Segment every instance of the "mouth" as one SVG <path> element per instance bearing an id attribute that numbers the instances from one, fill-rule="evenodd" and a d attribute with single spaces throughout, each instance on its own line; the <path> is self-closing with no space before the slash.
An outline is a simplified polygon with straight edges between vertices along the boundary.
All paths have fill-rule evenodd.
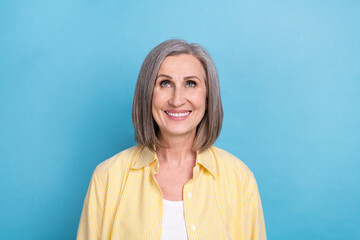
<path id="1" fill-rule="evenodd" d="M 190 111 L 175 111 L 177 112 L 173 111 L 165 111 L 165 113 L 171 117 L 176 118 L 182 118 L 187 116 L 192 112 Z"/>

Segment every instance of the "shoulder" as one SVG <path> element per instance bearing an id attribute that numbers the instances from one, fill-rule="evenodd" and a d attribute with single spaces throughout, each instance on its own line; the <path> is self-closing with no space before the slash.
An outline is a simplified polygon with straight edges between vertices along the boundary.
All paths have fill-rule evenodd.
<path id="1" fill-rule="evenodd" d="M 138 146 L 134 146 L 132 147 L 122 151 L 110 158 L 100 163 L 96 168 L 94 172 L 94 176 L 95 175 L 102 179 L 107 178 L 109 178 L 109 176 L 120 176 L 126 173 L 131 168 L 134 158 L 138 155 L 142 148 Z"/>
<path id="2" fill-rule="evenodd" d="M 242 172 L 251 173 L 250 169 L 249 169 L 245 163 L 238 158 L 232 154 L 224 150 L 214 146 L 210 147 L 212 148 L 215 158 L 218 164 L 223 167 L 226 168 L 234 169 L 235 171 Z"/>
<path id="3" fill-rule="evenodd" d="M 224 175 L 228 178 L 230 178 L 236 181 L 240 181 L 241 185 L 247 184 L 251 182 L 255 181 L 253 173 L 247 166 L 245 163 L 238 158 L 232 154 L 224 150 L 214 146 L 211 147 L 215 159 L 215 163 L 216 167 L 219 172 L 219 174 L 224 176 Z"/>

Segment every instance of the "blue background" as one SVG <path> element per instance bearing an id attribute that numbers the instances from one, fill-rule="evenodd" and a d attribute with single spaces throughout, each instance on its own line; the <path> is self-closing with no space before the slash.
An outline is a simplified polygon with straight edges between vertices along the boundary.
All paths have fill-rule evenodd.
<path id="1" fill-rule="evenodd" d="M 199 43 L 208 49 L 218 68 L 225 114 L 223 129 L 216 145 L 232 153 L 244 161 L 255 174 L 262 199 L 268 239 L 360 239 L 360 1 L 320 0 L 222 1 L 138 1 L 8 1 L 0 0 L 0 173 L 0 230 L 2 239 L 75 239 L 83 202 L 92 172 L 98 163 L 135 144 L 131 119 L 131 107 L 136 80 L 142 61 L 150 50 L 162 41 L 175 37 Z"/>

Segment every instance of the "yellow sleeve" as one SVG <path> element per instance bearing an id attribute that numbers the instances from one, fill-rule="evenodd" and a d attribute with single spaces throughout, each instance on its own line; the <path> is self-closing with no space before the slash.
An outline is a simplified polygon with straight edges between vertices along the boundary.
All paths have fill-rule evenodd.
<path id="1" fill-rule="evenodd" d="M 266 234 L 264 218 L 263 213 L 262 206 L 258 189 L 255 179 L 251 172 L 249 179 L 247 190 L 247 196 L 245 202 L 245 232 L 245 240 L 266 240 Z"/>
<path id="2" fill-rule="evenodd" d="M 98 169 L 95 169 L 91 179 L 85 199 L 82 212 L 77 234 L 77 240 L 81 240 L 100 239 L 101 235 L 101 231 L 104 211 L 106 189 L 98 173 Z"/>

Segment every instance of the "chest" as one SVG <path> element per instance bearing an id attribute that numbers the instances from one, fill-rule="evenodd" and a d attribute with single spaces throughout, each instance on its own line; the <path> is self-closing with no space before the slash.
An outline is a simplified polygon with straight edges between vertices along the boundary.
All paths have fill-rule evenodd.
<path id="1" fill-rule="evenodd" d="M 171 173 L 162 175 L 159 170 L 158 174 L 150 168 L 143 169 L 130 172 L 125 183 L 121 198 L 116 208 L 114 219 L 110 224 L 112 225 L 112 239 L 141 239 L 145 236 L 149 239 L 160 239 L 163 216 L 163 199 L 162 192 L 166 194 L 169 199 L 184 191 L 183 207 L 188 239 L 229 239 L 234 229 L 234 218 L 233 214 L 241 212 L 229 205 L 221 192 L 223 188 L 216 183 L 210 174 L 199 173 L 194 175 L 190 174 L 185 177 L 176 174 L 170 177 Z M 178 189 L 179 191 L 175 193 L 170 189 Z M 110 201 L 109 197 L 106 201 Z"/>
<path id="2" fill-rule="evenodd" d="M 154 175 L 156 181 L 160 189 L 164 199 L 170 200 L 173 201 L 180 201 L 182 200 L 183 192 L 183 188 L 186 183 L 191 180 L 193 176 L 191 168 L 187 169 L 176 169 L 166 168 L 165 165 L 162 169 L 161 166 L 158 173 Z"/>

